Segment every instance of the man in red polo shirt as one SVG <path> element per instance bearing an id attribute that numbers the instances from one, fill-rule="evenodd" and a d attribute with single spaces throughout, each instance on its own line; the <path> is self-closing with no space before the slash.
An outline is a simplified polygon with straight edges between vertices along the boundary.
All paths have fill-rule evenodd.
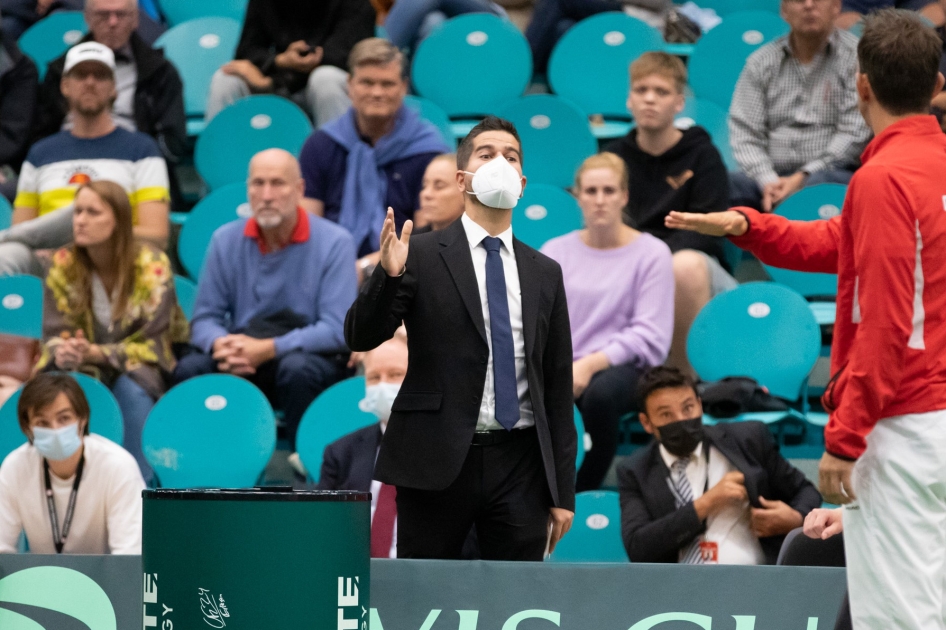
<path id="1" fill-rule="evenodd" d="M 837 314 L 832 352 L 832 377 L 823 400 L 831 415 L 825 431 L 826 452 L 820 464 L 820 486 L 827 501 L 845 505 L 843 517 L 852 613 L 855 630 L 946 630 L 946 371 L 946 138 L 929 112 L 930 100 L 943 89 L 944 77 L 937 71 L 943 43 L 911 13 L 887 10 L 869 16 L 858 47 L 859 69 L 856 83 L 861 113 L 876 136 L 863 152 L 862 165 L 850 183 L 842 215 L 828 221 L 795 222 L 743 208 L 707 215 L 671 213 L 667 226 L 726 236 L 768 264 L 799 270 L 838 274 Z"/>

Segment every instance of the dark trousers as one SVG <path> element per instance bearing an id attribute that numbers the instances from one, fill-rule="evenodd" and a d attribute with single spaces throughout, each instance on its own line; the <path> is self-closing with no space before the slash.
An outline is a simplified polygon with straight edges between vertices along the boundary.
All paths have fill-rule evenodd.
<path id="1" fill-rule="evenodd" d="M 288 438 L 293 445 L 300 420 L 310 404 L 322 391 L 345 376 L 344 362 L 318 354 L 299 351 L 293 351 L 281 357 L 267 362 L 258 367 L 256 373 L 245 378 L 260 388 L 275 407 L 283 411 Z M 183 357 L 178 363 L 173 376 L 175 384 L 197 376 L 218 372 L 216 363 L 211 356 L 200 352 L 194 352 Z"/>
<path id="2" fill-rule="evenodd" d="M 610 11 L 622 11 L 622 4 L 617 0 L 537 0 L 532 19 L 525 33 L 533 55 L 534 73 L 539 74 L 547 72 L 547 65 L 555 45 L 564 33 L 578 22 L 595 14 Z"/>
<path id="3" fill-rule="evenodd" d="M 576 479 L 576 492 L 598 489 L 606 476 L 617 450 L 620 418 L 627 414 L 638 410 L 637 383 L 642 371 L 633 364 L 627 363 L 610 367 L 595 374 L 586 389 L 575 402 L 581 412 L 585 430 L 591 438 L 591 450 L 587 451 Z M 583 447 L 583 438 L 579 435 L 579 448 Z"/>
<path id="4" fill-rule="evenodd" d="M 730 190 L 730 207 L 744 206 L 753 208 L 761 212 L 763 193 L 757 182 L 747 175 L 739 171 L 730 172 L 729 182 Z M 805 187 L 826 183 L 833 183 L 848 184 L 853 175 L 852 171 L 841 169 L 818 171 L 809 176 L 805 183 Z M 782 173 L 781 176 L 788 175 L 792 173 Z"/>
<path id="5" fill-rule="evenodd" d="M 482 559 L 542 561 L 547 541 L 551 502 L 536 430 L 530 428 L 512 431 L 513 437 L 509 441 L 483 446 L 472 445 L 457 479 L 443 491 L 427 491 L 398 486 L 397 491 L 398 531 L 397 558 L 428 559 L 461 559 L 463 547 L 471 528 L 475 524 Z"/>

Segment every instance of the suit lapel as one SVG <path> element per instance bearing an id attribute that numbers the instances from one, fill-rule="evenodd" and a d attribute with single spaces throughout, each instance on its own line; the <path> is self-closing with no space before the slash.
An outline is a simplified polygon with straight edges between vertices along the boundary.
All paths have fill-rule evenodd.
<path id="1" fill-rule="evenodd" d="M 536 332 L 536 324 L 538 317 L 541 292 L 541 276 L 534 253 L 526 249 L 519 240 L 514 239 L 514 250 L 520 283 L 521 305 L 526 356 L 531 356 L 535 342 Z"/>
<path id="2" fill-rule="evenodd" d="M 725 429 L 724 425 L 705 427 L 705 437 L 707 442 L 718 449 L 730 462 L 736 469 L 744 475 L 744 482 L 750 502 L 757 504 L 758 491 L 755 474 L 757 469 L 748 462 L 735 440 L 731 439 Z"/>
<path id="3" fill-rule="evenodd" d="M 659 452 L 659 444 L 655 439 L 650 446 L 650 464 L 647 469 L 648 473 L 647 485 L 649 495 L 655 500 L 655 513 L 662 515 L 668 514 L 676 510 L 676 502 L 668 484 L 670 473 Z"/>
<path id="4" fill-rule="evenodd" d="M 486 333 L 481 301 L 470 250 L 470 246 L 462 222 L 458 220 L 442 231 L 440 243 L 441 247 L 440 253 L 452 277 L 463 302 L 484 342 L 486 341 Z"/>

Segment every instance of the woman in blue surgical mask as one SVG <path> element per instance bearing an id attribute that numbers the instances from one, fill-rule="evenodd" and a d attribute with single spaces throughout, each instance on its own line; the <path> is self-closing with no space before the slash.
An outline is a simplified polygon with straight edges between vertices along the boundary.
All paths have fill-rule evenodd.
<path id="1" fill-rule="evenodd" d="M 89 433 L 90 408 L 82 390 L 72 377 L 61 373 L 43 373 L 33 378 L 22 390 L 17 408 L 20 427 L 28 441 L 8 455 L 0 466 L 0 554 L 17 552 L 21 530 L 25 533 L 30 550 L 35 553 L 139 554 L 141 545 L 141 491 L 145 485 L 134 458 L 120 446 L 102 437 Z"/>

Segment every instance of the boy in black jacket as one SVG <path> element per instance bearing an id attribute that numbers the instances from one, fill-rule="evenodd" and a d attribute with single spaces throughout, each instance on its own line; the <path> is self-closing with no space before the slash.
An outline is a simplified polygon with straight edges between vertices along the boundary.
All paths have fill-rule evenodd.
<path id="1" fill-rule="evenodd" d="M 728 208 L 728 174 L 719 153 L 705 130 L 696 126 L 681 131 L 674 126 L 674 119 L 684 108 L 684 90 L 687 80 L 686 68 L 678 58 L 662 52 L 647 52 L 630 65 L 631 86 L 627 104 L 637 126 L 627 136 L 612 143 L 607 149 L 622 157 L 628 166 L 630 198 L 625 214 L 625 221 L 634 228 L 647 232 L 665 241 L 672 251 L 675 282 L 675 326 L 668 364 L 692 372 L 686 357 L 686 338 L 693 320 L 701 308 L 714 296 L 737 286 L 725 260 L 722 239 L 693 233 L 685 234 L 665 227 L 664 220 L 671 210 L 699 213 L 717 212 Z"/>

